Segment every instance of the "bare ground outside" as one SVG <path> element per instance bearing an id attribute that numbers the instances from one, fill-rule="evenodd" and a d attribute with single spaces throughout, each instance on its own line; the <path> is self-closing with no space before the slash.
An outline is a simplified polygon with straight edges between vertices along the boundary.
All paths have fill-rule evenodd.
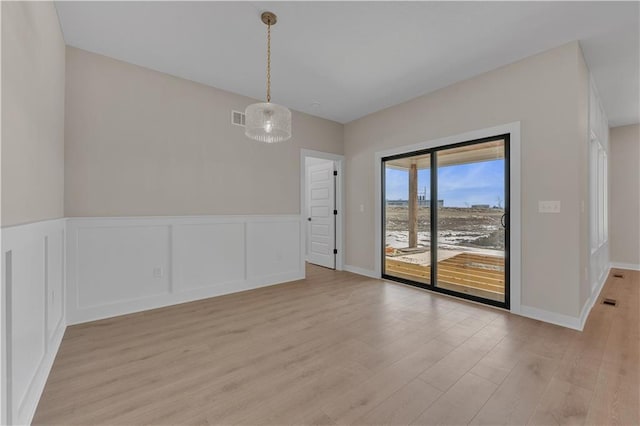
<path id="1" fill-rule="evenodd" d="M 505 210 L 501 208 L 475 208 L 441 207 L 438 211 L 438 246 L 444 248 L 458 249 L 462 248 L 477 249 L 486 249 L 500 251 L 505 250 L 505 231 L 501 224 L 501 219 Z M 386 246 L 396 248 L 406 248 L 408 244 L 408 206 L 387 206 L 385 219 L 386 231 Z M 421 206 L 418 210 L 418 245 L 426 248 L 430 246 L 431 239 L 430 230 L 430 208 Z"/>

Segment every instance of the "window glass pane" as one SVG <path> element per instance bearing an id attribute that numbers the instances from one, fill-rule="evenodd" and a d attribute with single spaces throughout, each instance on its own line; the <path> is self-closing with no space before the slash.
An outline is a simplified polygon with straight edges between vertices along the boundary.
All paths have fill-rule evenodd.
<path id="1" fill-rule="evenodd" d="M 503 140 L 499 140 L 453 148 L 436 152 L 438 205 L 437 214 L 437 245 L 438 257 L 436 286 L 453 291 L 500 302 L 505 302 L 505 228 L 506 224 L 505 195 L 505 153 Z"/>
<path id="2" fill-rule="evenodd" d="M 384 191 L 384 212 L 385 216 L 384 231 L 384 274 L 425 284 L 430 282 L 431 245 L 430 174 L 431 155 L 423 154 L 384 161 L 385 186 Z"/>

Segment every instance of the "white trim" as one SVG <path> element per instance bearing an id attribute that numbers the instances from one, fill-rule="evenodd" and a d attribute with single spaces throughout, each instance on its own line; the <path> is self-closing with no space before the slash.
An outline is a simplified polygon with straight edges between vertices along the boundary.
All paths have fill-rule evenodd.
<path id="1" fill-rule="evenodd" d="M 592 292 L 589 300 L 585 304 L 582 309 L 580 316 L 580 326 L 579 330 L 583 330 L 591 310 L 596 303 L 600 296 L 600 294 L 609 276 L 610 272 L 610 268 L 608 268 L 606 272 L 601 276 L 599 281 L 596 287 Z"/>
<path id="2" fill-rule="evenodd" d="M 32 420 L 66 329 L 65 283 L 66 219 L 62 218 L 5 227 L 1 229 L 2 250 L 0 251 L 3 266 L 2 285 L 2 357 L 2 420 L 3 424 L 30 424 Z M 38 350 L 38 359 L 37 364 L 32 365 L 27 373 L 22 370 L 22 376 L 17 378 L 12 359 L 26 354 L 14 352 L 20 351 L 20 346 L 15 346 L 15 331 L 19 324 L 14 324 L 13 314 L 17 312 L 37 318 L 36 314 L 43 314 L 40 335 L 36 340 L 42 339 L 43 345 Z M 36 289 L 34 294 L 41 292 L 42 299 L 38 301 L 15 298 L 12 289 L 17 286 L 24 286 Z M 56 281 L 59 286 L 59 294 L 51 286 L 52 280 L 55 276 L 50 266 L 60 271 L 61 276 L 57 276 Z M 25 251 L 43 254 L 35 264 L 30 257 L 21 257 Z M 25 275 L 15 268 L 14 263 L 22 268 L 32 268 L 37 273 Z M 11 255 L 11 276 L 6 275 L 6 262 L 9 251 Z M 21 385 L 27 389 L 19 396 L 16 386 L 17 380 L 22 380 Z M 55 306 L 59 314 L 58 318 L 50 318 L 50 310 Z M 60 241 L 60 246 L 48 246 L 54 237 Z M 57 253 L 55 265 L 52 259 L 53 253 Z M 28 350 L 33 354 L 33 349 L 21 349 Z M 17 276 L 12 275 L 17 272 Z"/>
<path id="3" fill-rule="evenodd" d="M 8 277 L 6 262 L 9 256 L 4 249 L 4 244 L 1 243 L 2 235 L 0 235 L 0 249 L 2 270 L 0 290 L 0 312 L 1 316 L 0 321 L 0 390 L 0 425 L 10 425 L 11 414 L 9 412 L 11 405 L 11 386 L 9 377 L 11 369 L 11 362 L 10 358 L 11 354 L 10 348 L 11 336 L 10 320 L 11 314 L 11 306 L 9 302 L 10 294 L 7 281 Z"/>
<path id="4" fill-rule="evenodd" d="M 591 310 L 598 300 L 601 292 L 609 276 L 609 269 L 607 273 L 603 274 L 598 283 L 591 296 L 583 306 L 579 317 L 574 317 L 562 314 L 555 313 L 528 306 L 522 306 L 520 315 L 542 321 L 581 331 L 583 330 Z"/>
<path id="5" fill-rule="evenodd" d="M 380 279 L 380 278 L 376 273 L 376 271 L 355 266 L 349 265 L 344 265 L 344 269 L 345 271 L 375 279 Z"/>
<path id="6" fill-rule="evenodd" d="M 249 220 L 256 222 L 280 222 L 283 218 L 291 220 L 298 220 L 300 216 L 293 214 L 275 215 L 221 215 L 173 216 L 125 216 L 103 217 L 70 217 L 66 218 L 67 222 L 71 225 L 92 226 L 90 227 L 138 226 L 183 225 L 221 223 L 243 223 Z"/>
<path id="7" fill-rule="evenodd" d="M 66 330 L 66 325 L 62 322 L 53 337 L 46 353 L 42 360 L 35 377 L 33 378 L 28 395 L 23 403 L 22 408 L 25 424 L 31 424 L 44 389 Z M 16 425 L 22 422 L 18 419 L 14 419 Z"/>
<path id="8" fill-rule="evenodd" d="M 66 314 L 68 324 L 75 324 L 213 297 L 305 278 L 303 249 L 296 246 L 302 229 L 299 215 L 255 215 L 227 216 L 142 217 L 92 218 L 72 218 L 68 220 L 67 245 L 67 305 Z M 202 226 L 202 232 L 212 232 L 204 242 L 210 250 L 220 250 L 220 246 L 229 247 L 228 257 L 225 261 L 233 271 L 225 279 L 214 276 L 207 260 L 178 247 L 176 240 L 176 233 L 192 227 Z M 166 272 L 152 278 L 148 258 L 146 266 L 115 255 L 81 247 L 80 235 L 88 235 L 86 242 L 91 247 L 99 247 L 105 243 L 117 246 L 122 244 L 127 245 L 130 238 L 150 238 L 151 244 L 161 241 L 160 245 L 154 245 L 153 263 Z M 108 265 L 120 279 L 129 280 L 124 290 L 114 290 L 105 298 L 103 294 L 94 290 L 94 286 L 100 286 L 101 272 L 87 270 L 87 258 L 92 259 L 88 264 L 95 265 L 101 263 Z M 180 278 L 184 260 L 201 269 L 197 278 Z M 272 253 L 274 258 L 270 260 L 254 254 L 274 242 L 282 253 Z M 186 244 L 203 244 L 192 236 L 180 240 Z M 80 294 L 96 299 L 89 302 L 81 302 Z M 298 261 L 287 263 L 286 259 L 298 255 Z M 278 234 L 278 226 L 285 226 L 285 234 Z M 287 237 L 296 243 L 282 243 Z M 85 255 L 85 261 L 81 264 L 79 254 Z M 167 236 L 165 241 L 159 236 Z"/>
<path id="9" fill-rule="evenodd" d="M 317 158 L 329 160 L 334 162 L 337 171 L 336 194 L 336 209 L 338 212 L 336 220 L 336 248 L 338 251 L 336 258 L 336 270 L 340 271 L 345 269 L 345 237 L 344 232 L 345 216 L 344 214 L 345 198 L 344 184 L 345 160 L 343 155 L 329 153 L 305 149 L 301 149 L 300 154 L 300 209 L 301 235 L 302 259 L 305 259 L 306 236 L 305 227 L 306 197 L 305 193 L 306 179 L 305 167 L 307 157 Z M 304 272 L 304 260 L 302 269 Z"/>
<path id="10" fill-rule="evenodd" d="M 521 141 L 520 122 L 513 122 L 507 124 L 473 131 L 410 145 L 403 146 L 376 152 L 374 160 L 375 180 L 375 204 L 374 208 L 375 220 L 375 243 L 373 249 L 375 264 L 375 277 L 381 277 L 382 228 L 381 208 L 382 204 L 381 195 L 381 159 L 388 156 L 437 147 L 504 134 L 510 134 L 510 312 L 517 314 L 521 313 L 521 160 Z"/>
<path id="11" fill-rule="evenodd" d="M 619 262 L 611 262 L 611 268 L 624 269 L 629 270 L 640 271 L 640 264 L 625 263 Z"/>
<path id="12" fill-rule="evenodd" d="M 581 331 L 582 329 L 580 322 L 580 318 L 548 311 L 533 307 L 522 305 L 521 308 L 520 315 L 526 317 L 537 320 Z"/>
<path id="13" fill-rule="evenodd" d="M 176 305 L 255 289 L 303 279 L 302 273 L 293 273 L 277 274 L 239 282 L 233 282 L 225 283 L 223 291 L 218 288 L 211 289 L 207 288 L 197 289 L 177 294 L 164 295 L 103 305 L 84 310 L 77 309 L 69 314 L 69 325 L 85 323 L 143 311 Z"/>

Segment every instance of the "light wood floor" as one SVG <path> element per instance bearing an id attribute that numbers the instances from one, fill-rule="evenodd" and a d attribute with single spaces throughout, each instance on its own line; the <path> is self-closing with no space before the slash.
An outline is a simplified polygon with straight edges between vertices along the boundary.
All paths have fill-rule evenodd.
<path id="1" fill-rule="evenodd" d="M 68 328 L 36 414 L 34 424 L 388 424 L 603 424 L 638 425 L 640 289 L 639 272 L 624 271 L 625 279 L 610 278 L 601 296 L 619 299 L 617 308 L 596 304 L 583 333 L 573 331 L 409 287 L 309 266 L 306 280 L 116 318 Z"/>

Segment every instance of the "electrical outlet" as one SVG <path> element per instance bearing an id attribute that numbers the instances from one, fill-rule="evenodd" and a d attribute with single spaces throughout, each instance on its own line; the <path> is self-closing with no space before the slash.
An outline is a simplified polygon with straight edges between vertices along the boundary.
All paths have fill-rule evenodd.
<path id="1" fill-rule="evenodd" d="M 161 278 L 163 275 L 163 268 L 161 267 L 155 267 L 153 270 L 153 274 L 154 278 Z"/>
<path id="2" fill-rule="evenodd" d="M 538 204 L 538 209 L 539 213 L 560 213 L 561 209 L 561 205 L 560 201 L 539 201 Z"/>

